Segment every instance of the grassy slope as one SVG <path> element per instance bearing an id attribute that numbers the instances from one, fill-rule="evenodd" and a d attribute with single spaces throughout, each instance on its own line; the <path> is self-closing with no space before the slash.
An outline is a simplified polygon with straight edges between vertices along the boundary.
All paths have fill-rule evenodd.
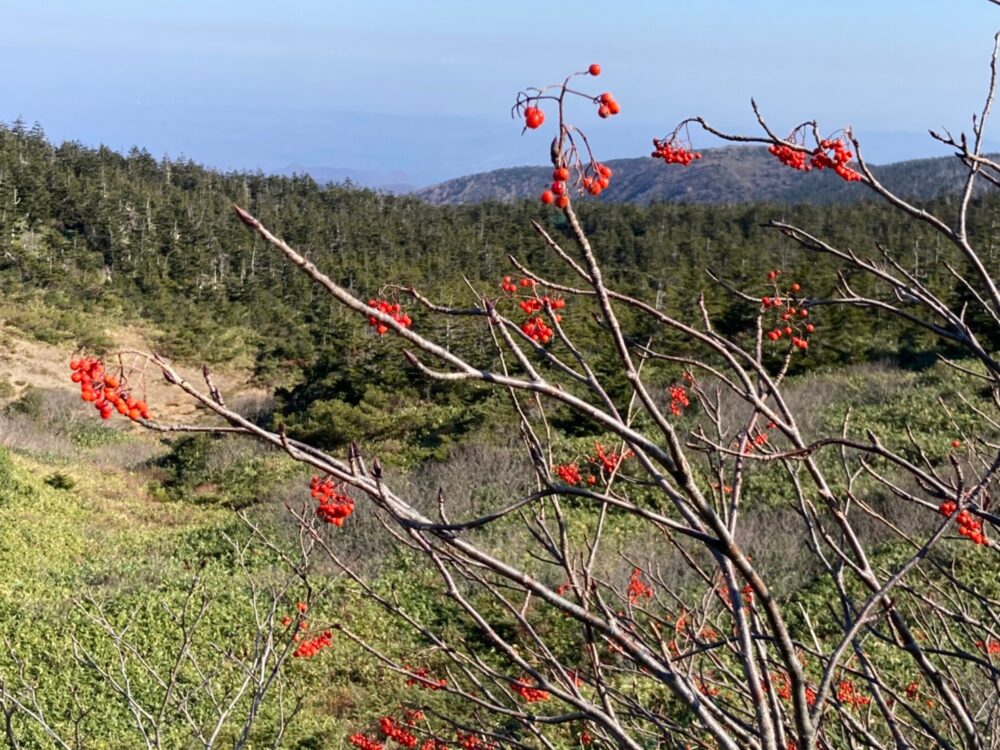
<path id="1" fill-rule="evenodd" d="M 247 580 L 234 561 L 227 538 L 245 539 L 248 531 L 227 505 L 274 494 L 293 500 L 304 496 L 304 478 L 279 457 L 214 444 L 209 470 L 194 462 L 190 481 L 164 487 L 164 471 L 146 460 L 166 449 L 141 430 L 109 428 L 69 396 L 71 384 L 60 379 L 59 366 L 69 352 L 7 334 L 4 345 L 20 357 L 11 367 L 10 379 L 23 403 L 27 381 L 44 388 L 37 412 L 17 415 L 8 410 L 0 422 L 0 465 L 0 621 L 12 647 L 0 656 L 0 671 L 9 678 L 16 673 L 15 655 L 27 664 L 26 680 L 38 688 L 39 701 L 51 719 L 65 731 L 79 713 L 77 703 L 91 708 L 80 722 L 93 747 L 130 747 L 138 742 L 134 724 L 122 703 L 93 670 L 72 656 L 74 637 L 107 665 L 115 661 L 110 642 L 85 616 L 99 603 L 119 627 L 134 616 L 132 642 L 160 669 L 168 668 L 178 634 L 163 605 L 177 608 L 197 570 L 210 604 L 204 635 L 195 645 L 204 659 L 218 659 L 220 644 L 237 652 L 250 636 Z M 860 367 L 834 373 L 810 375 L 788 389 L 801 413 L 812 414 L 817 432 L 838 424 L 849 404 L 858 435 L 869 426 L 902 441 L 901 413 L 917 422 L 914 434 L 934 460 L 944 459 L 951 439 L 976 426 L 951 423 L 940 403 L 954 403 L 953 383 L 946 370 L 906 373 L 886 368 Z M 311 662 L 294 661 L 285 666 L 288 694 L 302 696 L 304 707 L 283 747 L 330 747 L 400 701 L 400 681 L 386 679 L 344 639 L 338 637 L 333 648 Z M 309 615 L 315 624 L 340 621 L 391 652 L 411 653 L 420 647 L 366 602 L 330 578 L 330 590 Z M 781 588 L 819 614 L 825 611 L 831 592 L 826 582 L 812 582 L 788 546 L 765 531 L 776 517 L 768 516 L 759 538 L 747 540 L 757 560 L 774 575 L 795 569 Z M 470 488 L 458 461 L 508 463 L 500 447 L 494 456 L 469 449 L 467 455 L 411 475 L 414 485 L 446 486 L 450 498 L 467 489 L 472 501 L 493 503 L 515 477 L 497 477 L 497 486 Z M 433 618 L 435 606 L 403 562 L 382 548 L 383 563 L 370 573 Z M 627 520 L 608 537 L 634 560 L 658 554 Z M 948 543 L 978 585 L 989 584 L 989 558 L 957 539 Z M 253 559 L 252 573 L 270 581 L 278 575 L 274 559 L 264 554 Z M 21 724 L 28 748 L 48 745 L 32 723 Z M 273 732 L 275 716 L 265 713 L 258 726 L 262 742 Z M 500 530 L 494 544 L 521 543 L 513 530 Z M 898 551 L 889 543 L 877 555 L 890 568 Z M 137 685 L 155 702 L 156 688 L 136 673 Z M 238 391 L 240 371 L 218 373 Z M 767 496 L 773 488 L 766 473 L 758 481 L 760 495 Z M 257 510 L 267 522 L 275 522 L 274 504 Z M 172 741 L 184 747 L 188 734 L 179 725 Z M 283 605 L 290 612 L 301 591 L 292 589 Z M 355 537 L 353 554 L 363 555 L 370 549 Z M 583 528 L 588 513 L 578 511 Z M 234 676 L 223 669 L 222 681 Z M 452 472 L 456 486 L 447 486 Z"/>
<path id="2" fill-rule="evenodd" d="M 251 638 L 249 592 L 245 571 L 236 566 L 228 538 L 245 542 L 250 532 L 225 501 L 235 494 L 266 491 L 277 480 L 291 480 L 297 471 L 279 456 L 240 451 L 222 462 L 218 474 L 232 481 L 214 494 L 190 487 L 162 488 L 163 471 L 147 462 L 167 449 L 151 434 L 119 422 L 104 424 L 74 397 L 65 364 L 70 354 L 64 347 L 18 336 L 8 328 L 3 336 L 6 408 L 0 414 L 0 624 L 10 647 L 0 650 L 0 673 L 15 687 L 33 686 L 49 720 L 64 733 L 81 714 L 76 704 L 89 707 L 79 721 L 89 747 L 128 748 L 142 742 L 121 699 L 106 687 L 94 668 L 74 656 L 74 638 L 107 665 L 116 663 L 111 641 L 90 619 L 99 605 L 119 628 L 134 618 L 128 639 L 164 674 L 178 645 L 178 631 L 166 608 L 178 611 L 195 576 L 211 604 L 196 647 L 206 663 L 221 663 L 219 647 L 237 649 Z M 356 681 L 333 686 L 334 704 L 327 703 L 333 665 L 347 661 L 346 645 L 336 644 L 337 657 L 307 663 L 297 659 L 287 665 L 289 695 L 303 696 L 305 708 L 283 746 L 324 746 L 351 728 L 339 725 L 343 716 L 357 717 L 356 706 L 367 704 L 361 686 L 376 683 L 369 665 L 353 656 Z M 286 581 L 288 574 L 272 557 L 259 553 L 248 566 L 258 583 Z M 183 419 L 192 415 L 190 405 L 153 383 L 161 413 Z M 43 747 L 49 744 L 32 721 L 16 725 L 26 747 Z M 150 705 L 157 705 L 158 693 L 148 677 L 136 670 L 130 674 Z M 239 394 L 245 370 L 221 371 L 217 377 Z M 288 591 L 281 608 L 294 613 L 295 602 L 304 595 L 300 587 Z M 143 337 L 134 331 L 113 331 L 113 339 L 126 344 Z M 259 723 L 262 742 L 274 728 L 274 717 L 266 714 Z M 188 734 L 178 725 L 172 746 L 185 746 Z M 234 671 L 223 668 L 219 684 L 234 683 Z M 264 508 L 258 520 L 273 523 L 273 512 Z M 326 622 L 321 607 L 314 608 L 317 627 Z M 26 666 L 24 685 L 17 677 L 19 660 Z"/>

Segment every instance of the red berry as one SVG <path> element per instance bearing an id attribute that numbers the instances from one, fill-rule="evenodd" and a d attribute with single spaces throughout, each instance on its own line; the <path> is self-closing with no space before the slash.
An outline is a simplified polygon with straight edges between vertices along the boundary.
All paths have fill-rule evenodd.
<path id="1" fill-rule="evenodd" d="M 951 446 L 953 449 L 957 449 L 962 446 L 960 441 L 956 439 L 951 442 Z"/>
<path id="2" fill-rule="evenodd" d="M 547 205 L 553 203 L 554 199 L 554 193 L 550 190 L 546 190 L 541 194 L 540 199 L 542 203 Z"/>
<path id="3" fill-rule="evenodd" d="M 595 63 L 590 65 L 588 69 L 588 73 L 593 76 L 599 76 L 601 72 L 601 66 Z"/>
<path id="4" fill-rule="evenodd" d="M 564 195 L 559 195 L 556 201 L 556 206 L 561 209 L 565 209 L 569 205 L 570 201 L 568 196 Z"/>

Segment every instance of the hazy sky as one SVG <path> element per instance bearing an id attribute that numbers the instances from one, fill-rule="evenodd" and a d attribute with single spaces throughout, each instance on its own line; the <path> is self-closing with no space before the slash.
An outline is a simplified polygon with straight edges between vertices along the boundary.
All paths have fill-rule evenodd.
<path id="1" fill-rule="evenodd" d="M 578 116 L 603 159 L 647 154 L 651 136 L 666 134 L 681 117 L 699 112 L 725 128 L 752 129 L 749 100 L 753 95 L 780 132 L 813 115 L 827 132 L 852 124 L 875 163 L 942 153 L 923 135 L 928 127 L 967 128 L 971 113 L 982 106 L 993 34 L 1000 28 L 1000 8 L 983 0 L 795 0 L 578 0 L 562 3 L 533 0 L 442 0 L 438 1 L 342 0 L 163 0 L 154 3 L 99 0 L 0 0 L 0 120 L 40 121 L 53 140 L 69 139 L 126 150 L 135 143 L 157 155 L 186 156 L 218 167 L 278 170 L 293 164 L 404 172 L 409 181 L 421 184 L 502 166 L 544 162 L 549 135 L 521 132 L 508 113 L 518 89 L 554 82 L 570 71 L 599 61 L 605 72 L 592 82 L 594 93 L 610 89 L 622 105 L 621 116 L 601 122 L 586 105 Z M 714 145 L 707 137 L 698 137 L 697 147 Z"/>

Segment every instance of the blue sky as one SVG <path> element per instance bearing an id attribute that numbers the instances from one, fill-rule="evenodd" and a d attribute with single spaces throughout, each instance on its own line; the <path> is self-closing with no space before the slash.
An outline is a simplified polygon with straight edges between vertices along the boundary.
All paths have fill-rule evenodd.
<path id="1" fill-rule="evenodd" d="M 699 113 L 725 128 L 752 130 L 749 98 L 754 95 L 776 129 L 783 132 L 804 118 L 817 117 L 827 132 L 852 124 L 875 163 L 942 153 L 923 135 L 928 127 L 962 130 L 982 103 L 993 33 L 1000 27 L 1000 8 L 983 0 L 842 0 L 836 3 L 776 0 L 679 0 L 557 3 L 519 0 L 355 1 L 170 0 L 158 3 L 50 0 L 33 4 L 0 0 L 0 120 L 40 121 L 53 140 L 69 139 L 126 150 L 135 143 L 157 155 L 186 156 L 217 167 L 276 171 L 292 165 L 352 168 L 419 184 L 498 167 L 543 162 L 548 138 L 536 132 L 523 136 L 508 112 L 518 89 L 550 83 L 596 60 L 605 68 L 593 91 L 612 90 L 624 109 L 621 116 L 601 122 L 586 105 L 577 114 L 603 159 L 646 154 L 651 136 L 667 133 L 683 116 Z M 699 136 L 697 147 L 714 145 Z"/>

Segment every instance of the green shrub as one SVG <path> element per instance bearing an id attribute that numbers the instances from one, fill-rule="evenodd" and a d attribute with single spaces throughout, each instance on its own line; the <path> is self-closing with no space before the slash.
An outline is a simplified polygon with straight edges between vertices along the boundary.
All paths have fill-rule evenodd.
<path id="1" fill-rule="evenodd" d="M 56 490 L 72 490 L 75 486 L 75 481 L 69 476 L 62 472 L 54 472 L 45 478 L 44 483 Z"/>
<path id="2" fill-rule="evenodd" d="M 15 415 L 22 415 L 30 419 L 35 420 L 39 419 L 42 413 L 42 409 L 44 402 L 44 396 L 40 389 L 33 386 L 28 386 L 18 399 L 10 403 L 6 406 L 4 411 L 8 414 Z"/>

